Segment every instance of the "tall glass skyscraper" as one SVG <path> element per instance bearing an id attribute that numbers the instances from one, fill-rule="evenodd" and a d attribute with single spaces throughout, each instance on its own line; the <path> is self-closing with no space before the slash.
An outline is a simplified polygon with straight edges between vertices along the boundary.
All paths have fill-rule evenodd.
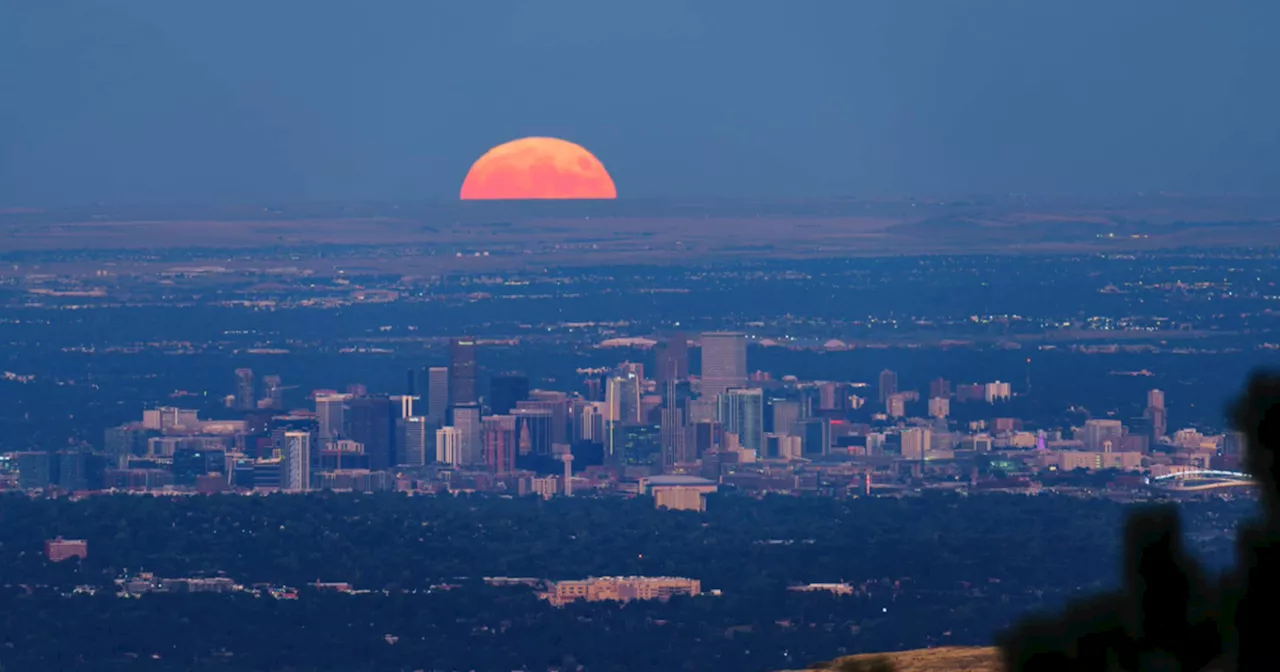
<path id="1" fill-rule="evenodd" d="M 729 390 L 720 397 L 719 414 L 724 431 L 736 434 L 741 448 L 755 450 L 758 454 L 764 449 L 764 399 L 762 390 L 753 388 L 737 388 Z"/>

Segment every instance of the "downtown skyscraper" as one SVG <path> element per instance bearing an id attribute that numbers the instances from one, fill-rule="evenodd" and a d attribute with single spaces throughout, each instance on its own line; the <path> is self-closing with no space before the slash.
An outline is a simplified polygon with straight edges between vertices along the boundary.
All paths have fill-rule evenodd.
<path id="1" fill-rule="evenodd" d="M 745 334 L 732 332 L 710 332 L 703 334 L 701 339 L 702 385 L 702 395 L 704 399 L 713 399 L 731 389 L 745 387 L 748 381 L 747 362 L 747 343 Z"/>
<path id="2" fill-rule="evenodd" d="M 478 403 L 476 347 L 476 340 L 470 337 L 453 339 L 450 349 L 449 380 L 448 392 L 449 396 L 449 408 Z"/>

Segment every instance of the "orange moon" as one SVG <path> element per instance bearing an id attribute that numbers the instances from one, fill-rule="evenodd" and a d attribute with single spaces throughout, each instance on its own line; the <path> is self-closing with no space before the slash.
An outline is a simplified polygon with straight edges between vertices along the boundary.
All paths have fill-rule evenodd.
<path id="1" fill-rule="evenodd" d="M 542 137 L 529 137 L 509 142 L 490 149 L 473 164 L 461 188 L 461 200 L 588 199 L 617 199 L 616 186 L 601 161 L 580 145 L 556 138 Z"/>

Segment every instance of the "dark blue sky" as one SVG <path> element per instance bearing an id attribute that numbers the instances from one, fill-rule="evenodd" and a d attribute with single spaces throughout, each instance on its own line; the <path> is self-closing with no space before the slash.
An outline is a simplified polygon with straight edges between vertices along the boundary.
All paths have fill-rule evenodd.
<path id="1" fill-rule="evenodd" d="M 0 206 L 112 203 L 215 203 L 314 200 L 414 200 L 455 198 L 469 164 L 490 146 L 524 135 L 555 135 L 584 144 L 605 161 L 624 198 L 952 195 L 983 193 L 1089 194 L 1163 190 L 1208 194 L 1280 192 L 1280 3 L 1273 0 L 791 0 L 297 0 L 43 0 L 0 3 Z"/>

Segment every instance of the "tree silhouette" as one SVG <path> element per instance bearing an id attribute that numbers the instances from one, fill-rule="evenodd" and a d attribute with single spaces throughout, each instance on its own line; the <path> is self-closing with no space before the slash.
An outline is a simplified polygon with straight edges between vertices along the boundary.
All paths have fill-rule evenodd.
<path id="1" fill-rule="evenodd" d="M 1219 581 L 1210 581 L 1202 567 L 1185 553 L 1177 508 L 1169 506 L 1155 507 L 1133 514 L 1126 527 L 1124 585 L 1120 590 L 1071 605 L 1057 618 L 1030 618 L 1005 635 L 1000 643 L 1006 670 L 1032 672 L 1043 670 L 1176 670 L 1181 671 L 1280 670 L 1280 647 L 1269 640 L 1280 583 L 1280 515 L 1280 463 L 1275 455 L 1280 448 L 1280 375 L 1256 372 L 1231 414 L 1235 427 L 1248 436 L 1246 466 L 1259 482 L 1262 498 L 1262 519 L 1240 531 L 1238 567 Z"/>

